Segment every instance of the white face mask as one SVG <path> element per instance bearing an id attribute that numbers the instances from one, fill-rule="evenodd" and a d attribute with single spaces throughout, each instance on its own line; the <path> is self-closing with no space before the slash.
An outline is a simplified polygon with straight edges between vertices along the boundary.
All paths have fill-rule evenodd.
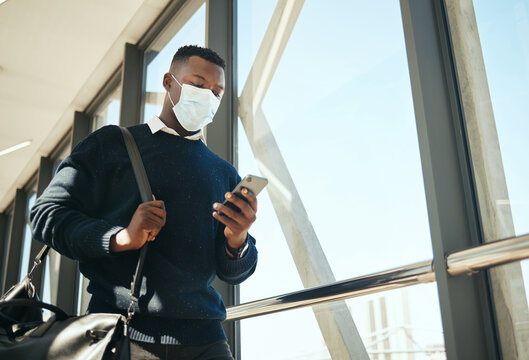
<path id="1" fill-rule="evenodd" d="M 187 84 L 180 84 L 176 78 L 171 74 L 170 74 L 173 78 L 182 88 L 179 101 L 176 104 L 172 101 L 170 93 L 168 92 L 169 98 L 173 106 L 173 110 L 181 126 L 188 131 L 196 131 L 201 129 L 205 126 L 212 122 L 214 116 L 220 104 L 220 100 L 213 94 L 211 90 L 198 88 Z"/>

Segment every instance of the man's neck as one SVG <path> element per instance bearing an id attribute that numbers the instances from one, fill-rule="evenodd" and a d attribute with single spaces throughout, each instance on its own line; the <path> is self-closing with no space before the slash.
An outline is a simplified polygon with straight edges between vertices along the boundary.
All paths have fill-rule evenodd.
<path id="1" fill-rule="evenodd" d="M 185 137 L 193 135 L 199 132 L 201 130 L 193 131 L 188 131 L 182 127 L 182 126 L 179 122 L 174 114 L 174 113 L 171 108 L 170 110 L 169 108 L 170 112 L 165 109 L 161 109 L 163 110 L 159 116 L 160 120 L 168 127 L 176 131 L 180 136 Z"/>

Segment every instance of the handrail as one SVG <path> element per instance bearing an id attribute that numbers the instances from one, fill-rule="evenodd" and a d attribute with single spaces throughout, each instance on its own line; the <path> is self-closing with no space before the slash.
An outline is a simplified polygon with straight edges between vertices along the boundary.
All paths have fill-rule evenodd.
<path id="1" fill-rule="evenodd" d="M 474 273 L 482 269 L 507 263 L 522 260 L 529 258 L 529 234 L 506 239 L 487 243 L 471 248 L 450 254 L 446 257 L 447 267 L 447 271 L 450 275 L 455 276 Z"/>
<path id="2" fill-rule="evenodd" d="M 435 281 L 435 274 L 432 260 L 427 260 L 388 270 L 312 288 L 229 307 L 227 311 L 227 320 L 238 320 L 309 306 L 366 295 L 413 285 Z M 468 249 L 454 252 L 446 256 L 446 271 L 453 276 L 464 274 L 471 274 L 483 269 L 529 258 L 529 234 L 488 243 Z"/>

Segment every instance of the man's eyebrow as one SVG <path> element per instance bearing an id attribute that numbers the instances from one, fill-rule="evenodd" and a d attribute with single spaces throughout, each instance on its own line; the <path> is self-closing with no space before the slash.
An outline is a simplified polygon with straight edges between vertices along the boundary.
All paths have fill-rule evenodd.
<path id="1" fill-rule="evenodd" d="M 205 81 L 207 80 L 201 75 L 199 74 L 192 74 L 192 75 L 201 79 Z"/>
<path id="2" fill-rule="evenodd" d="M 192 74 L 192 75 L 201 79 L 205 81 L 207 80 L 201 75 L 199 74 Z M 224 87 L 220 85 L 217 84 L 216 87 L 221 88 L 219 89 L 224 90 Z"/>

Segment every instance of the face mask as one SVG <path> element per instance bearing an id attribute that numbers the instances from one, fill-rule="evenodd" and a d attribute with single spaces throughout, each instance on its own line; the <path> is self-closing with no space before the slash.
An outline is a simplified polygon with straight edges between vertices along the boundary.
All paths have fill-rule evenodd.
<path id="1" fill-rule="evenodd" d="M 221 101 L 213 94 L 211 90 L 198 88 L 187 84 L 180 84 L 176 78 L 171 74 L 173 78 L 182 88 L 179 101 L 175 105 L 168 91 L 169 98 L 173 106 L 173 110 L 181 126 L 188 131 L 196 131 L 201 129 L 208 124 L 211 123 Z"/>

